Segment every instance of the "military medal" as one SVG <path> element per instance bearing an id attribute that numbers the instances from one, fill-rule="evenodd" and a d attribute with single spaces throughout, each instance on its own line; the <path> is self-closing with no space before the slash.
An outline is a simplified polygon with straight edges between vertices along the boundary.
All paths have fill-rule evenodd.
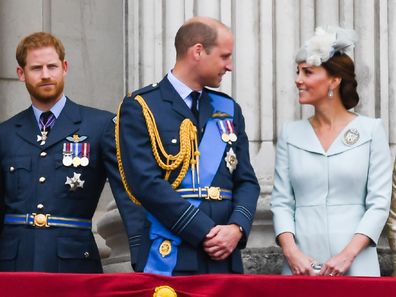
<path id="1" fill-rule="evenodd" d="M 89 162 L 89 157 L 90 147 L 89 143 L 80 143 L 88 138 L 85 136 L 79 136 L 77 133 L 72 136 L 65 137 L 71 143 L 63 143 L 63 158 L 62 162 L 64 166 L 69 166 L 73 165 L 73 167 L 84 166 L 88 166 Z"/>
<path id="2" fill-rule="evenodd" d="M 80 160 L 80 162 L 81 166 L 85 167 L 88 166 L 89 162 L 89 159 L 86 157 L 82 157 Z"/>
<path id="3" fill-rule="evenodd" d="M 53 125 L 56 119 L 56 117 L 50 112 L 42 113 L 40 116 L 39 122 L 40 134 L 42 135 L 37 135 L 37 142 L 40 142 L 40 145 L 44 145 L 48 137 L 48 134 L 49 130 Z M 45 115 L 50 115 L 47 117 L 45 117 Z"/>
<path id="4" fill-rule="evenodd" d="M 226 156 L 224 159 L 226 163 L 226 165 L 230 172 L 232 174 L 234 170 L 235 170 L 238 163 L 238 161 L 235 153 L 231 147 L 227 153 L 226 152 Z"/>
<path id="5" fill-rule="evenodd" d="M 74 172 L 73 175 L 73 177 L 66 177 L 66 180 L 65 185 L 69 185 L 70 187 L 70 191 L 75 191 L 78 187 L 83 188 L 85 181 L 80 179 L 81 176 L 82 175 Z"/>
<path id="6" fill-rule="evenodd" d="M 224 132 L 221 136 L 222 141 L 227 143 L 228 142 L 230 141 L 229 135 L 225 133 Z"/>
<path id="7" fill-rule="evenodd" d="M 159 248 L 159 253 L 160 253 L 162 257 L 164 257 L 170 254 L 172 249 L 172 245 L 170 241 L 168 240 L 164 240 L 161 244 Z"/>
<path id="8" fill-rule="evenodd" d="M 230 132 L 229 137 L 231 141 L 232 142 L 236 142 L 237 141 L 237 137 L 235 133 L 231 133 Z"/>
<path id="9" fill-rule="evenodd" d="M 73 157 L 72 159 L 73 150 L 72 152 L 72 147 L 70 143 L 64 143 L 63 146 L 63 157 L 62 161 L 63 165 L 68 167 L 72 165 Z"/>
<path id="10" fill-rule="evenodd" d="M 77 167 L 81 165 L 81 160 L 79 156 L 81 151 L 81 144 L 77 143 L 73 143 L 72 145 L 73 147 L 74 155 L 72 163 L 74 167 Z"/>
<path id="11" fill-rule="evenodd" d="M 223 120 L 219 120 L 216 122 L 219 130 L 219 132 L 221 136 L 222 141 L 228 143 L 230 140 L 230 138 L 225 125 Z"/>
<path id="12" fill-rule="evenodd" d="M 82 146 L 82 156 L 80 160 L 81 162 L 81 166 L 88 166 L 89 162 L 89 153 L 90 147 L 89 143 L 83 143 Z"/>
<path id="13" fill-rule="evenodd" d="M 229 132 L 229 137 L 231 142 L 236 142 L 237 140 L 237 134 L 236 136 L 235 131 L 233 123 L 231 120 L 226 120 L 225 123 L 226 121 L 227 128 Z"/>
<path id="14" fill-rule="evenodd" d="M 68 167 L 72 165 L 73 162 L 72 155 L 64 155 L 63 159 L 62 161 L 63 165 Z"/>
<path id="15" fill-rule="evenodd" d="M 344 135 L 343 142 L 345 145 L 350 146 L 354 145 L 359 139 L 360 137 L 360 135 L 357 129 L 356 128 L 352 128 L 347 130 Z"/>
<path id="16" fill-rule="evenodd" d="M 72 161 L 73 166 L 76 167 L 80 166 L 81 164 L 81 159 L 77 156 L 75 156 Z"/>
<path id="17" fill-rule="evenodd" d="M 42 132 L 41 130 L 41 135 L 37 135 L 37 142 L 40 142 L 40 145 L 44 145 L 46 141 L 48 136 L 48 132 L 44 130 Z"/>
<path id="18" fill-rule="evenodd" d="M 62 162 L 64 166 L 69 166 L 73 165 L 74 167 L 83 166 L 88 166 L 89 162 L 89 151 L 90 147 L 89 143 L 80 143 L 88 138 L 85 136 L 79 136 L 77 133 L 72 136 L 65 137 L 71 143 L 64 143 L 63 150 L 63 158 Z"/>

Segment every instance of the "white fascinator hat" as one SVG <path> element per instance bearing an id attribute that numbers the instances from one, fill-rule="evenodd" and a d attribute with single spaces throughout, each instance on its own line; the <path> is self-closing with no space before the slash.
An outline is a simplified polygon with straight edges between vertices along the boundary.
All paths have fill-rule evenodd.
<path id="1" fill-rule="evenodd" d="M 314 36 L 307 40 L 299 50 L 296 55 L 295 60 L 297 64 L 304 62 L 311 65 L 318 66 L 332 58 L 336 53 L 345 54 L 351 57 L 353 49 L 357 41 L 357 35 L 355 31 L 350 29 L 345 29 L 338 27 L 327 27 L 329 28 L 316 27 Z"/>

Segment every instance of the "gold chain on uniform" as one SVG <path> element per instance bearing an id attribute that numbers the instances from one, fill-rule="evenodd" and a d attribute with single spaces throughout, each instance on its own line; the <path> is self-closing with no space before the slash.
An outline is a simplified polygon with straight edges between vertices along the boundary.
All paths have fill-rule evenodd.
<path id="1" fill-rule="evenodd" d="M 199 179 L 199 155 L 197 133 L 197 129 L 193 124 L 189 118 L 182 121 L 179 132 L 180 142 L 180 150 L 176 155 L 168 154 L 164 148 L 157 128 L 154 116 L 142 96 L 138 95 L 134 99 L 141 105 L 147 128 L 150 139 L 153 155 L 157 163 L 161 169 L 165 170 L 164 180 L 168 180 L 171 172 L 175 170 L 181 166 L 180 172 L 172 184 L 172 188 L 175 189 L 179 186 L 186 174 L 190 165 L 192 169 L 193 184 L 195 184 L 195 173 L 197 173 Z M 121 158 L 120 141 L 120 115 L 121 103 L 118 108 L 117 117 L 115 128 L 115 133 L 116 149 L 118 165 L 123 185 L 129 197 L 135 204 L 140 205 L 140 203 L 132 193 L 130 188 L 127 182 Z"/>

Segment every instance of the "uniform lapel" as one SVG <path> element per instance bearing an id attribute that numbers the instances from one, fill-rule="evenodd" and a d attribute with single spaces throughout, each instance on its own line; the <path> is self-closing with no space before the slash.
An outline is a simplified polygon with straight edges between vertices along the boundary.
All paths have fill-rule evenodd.
<path id="1" fill-rule="evenodd" d="M 38 147 L 40 147 L 40 145 L 37 141 L 37 135 L 40 135 L 40 130 L 36 121 L 32 107 L 30 107 L 24 111 L 16 122 L 15 127 L 16 125 L 16 134 L 18 135 L 26 141 Z"/>
<path id="2" fill-rule="evenodd" d="M 50 132 L 47 141 L 43 147 L 47 148 L 57 143 L 62 140 L 71 135 L 78 130 L 81 122 L 81 118 L 80 109 L 78 105 L 68 99 L 67 99 L 66 103 L 63 109 Z"/>
<path id="3" fill-rule="evenodd" d="M 191 111 L 187 105 L 174 88 L 170 83 L 168 79 L 166 77 L 159 83 L 160 85 L 161 96 L 164 101 L 168 102 L 172 105 L 172 109 L 177 113 L 183 116 L 183 117 L 191 119 L 191 122 L 192 120 L 194 124 L 196 124 L 196 120 Z"/>

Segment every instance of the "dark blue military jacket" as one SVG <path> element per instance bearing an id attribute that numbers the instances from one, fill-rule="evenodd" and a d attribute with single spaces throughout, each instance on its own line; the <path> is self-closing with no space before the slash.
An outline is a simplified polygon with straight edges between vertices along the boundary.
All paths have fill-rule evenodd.
<path id="1" fill-rule="evenodd" d="M 233 200 L 211 201 L 205 200 L 200 204 L 198 213 L 192 208 L 190 203 L 173 190 L 170 184 L 177 174 L 172 174 L 169 182 L 164 180 L 164 173 L 158 166 L 154 158 L 141 106 L 133 98 L 139 94 L 143 97 L 154 115 L 160 136 L 166 151 L 171 154 L 176 154 L 179 150 L 179 130 L 181 122 L 187 117 L 196 123 L 191 111 L 169 82 L 166 76 L 160 83 L 144 88 L 125 98 L 121 106 L 120 121 L 121 150 L 124 169 L 128 183 L 135 197 L 140 201 L 144 208 L 154 216 L 167 228 L 182 239 L 182 243 L 179 247 L 176 268 L 172 271 L 174 275 L 202 273 L 242 273 L 243 269 L 240 250 L 245 246 L 255 212 L 259 191 L 258 183 L 249 159 L 248 140 L 245 130 L 244 120 L 239 105 L 233 101 L 234 107 L 234 124 L 238 139 L 232 146 L 238 160 L 238 164 L 232 175 L 226 165 L 224 158 L 231 145 L 227 144 L 221 163 L 211 185 L 232 190 Z M 244 234 L 243 238 L 234 253 L 227 259 L 223 261 L 212 261 L 204 251 L 202 245 L 206 235 L 214 225 L 233 223 L 243 226 Z M 132 265 L 136 271 L 143 271 L 146 263 L 151 242 L 149 238 L 150 223 L 146 220 L 141 231 L 124 215 L 122 206 L 120 209 L 130 241 L 132 256 Z M 199 132 L 201 137 L 204 132 L 206 123 L 209 117 L 215 112 L 210 102 L 209 93 L 214 91 L 204 89 L 199 106 Z M 233 100 L 228 97 L 223 100 Z"/>
<path id="2" fill-rule="evenodd" d="M 25 214 L 40 213 L 69 218 L 91 219 L 95 210 L 107 176 L 111 182 L 113 193 L 117 195 L 125 194 L 122 187 L 115 186 L 120 182 L 115 154 L 113 113 L 78 105 L 67 99 L 65 106 L 51 131 L 45 144 L 41 146 L 36 137 L 40 132 L 31 107 L 8 120 L 0 125 L 0 184 L 1 222 L 3 222 L 4 214 Z M 29 225 L 17 225 L 1 224 L 0 247 L 0 271 L 82 272 L 89 273 L 102 272 L 100 256 L 91 230 L 65 227 L 36 227 Z M 63 166 L 63 143 L 71 143 L 66 138 L 75 134 L 88 137 L 83 141 L 90 144 L 89 166 Z M 81 174 L 80 179 L 85 183 L 72 192 L 69 185 L 65 184 L 67 177 L 73 177 L 74 173 Z"/>

